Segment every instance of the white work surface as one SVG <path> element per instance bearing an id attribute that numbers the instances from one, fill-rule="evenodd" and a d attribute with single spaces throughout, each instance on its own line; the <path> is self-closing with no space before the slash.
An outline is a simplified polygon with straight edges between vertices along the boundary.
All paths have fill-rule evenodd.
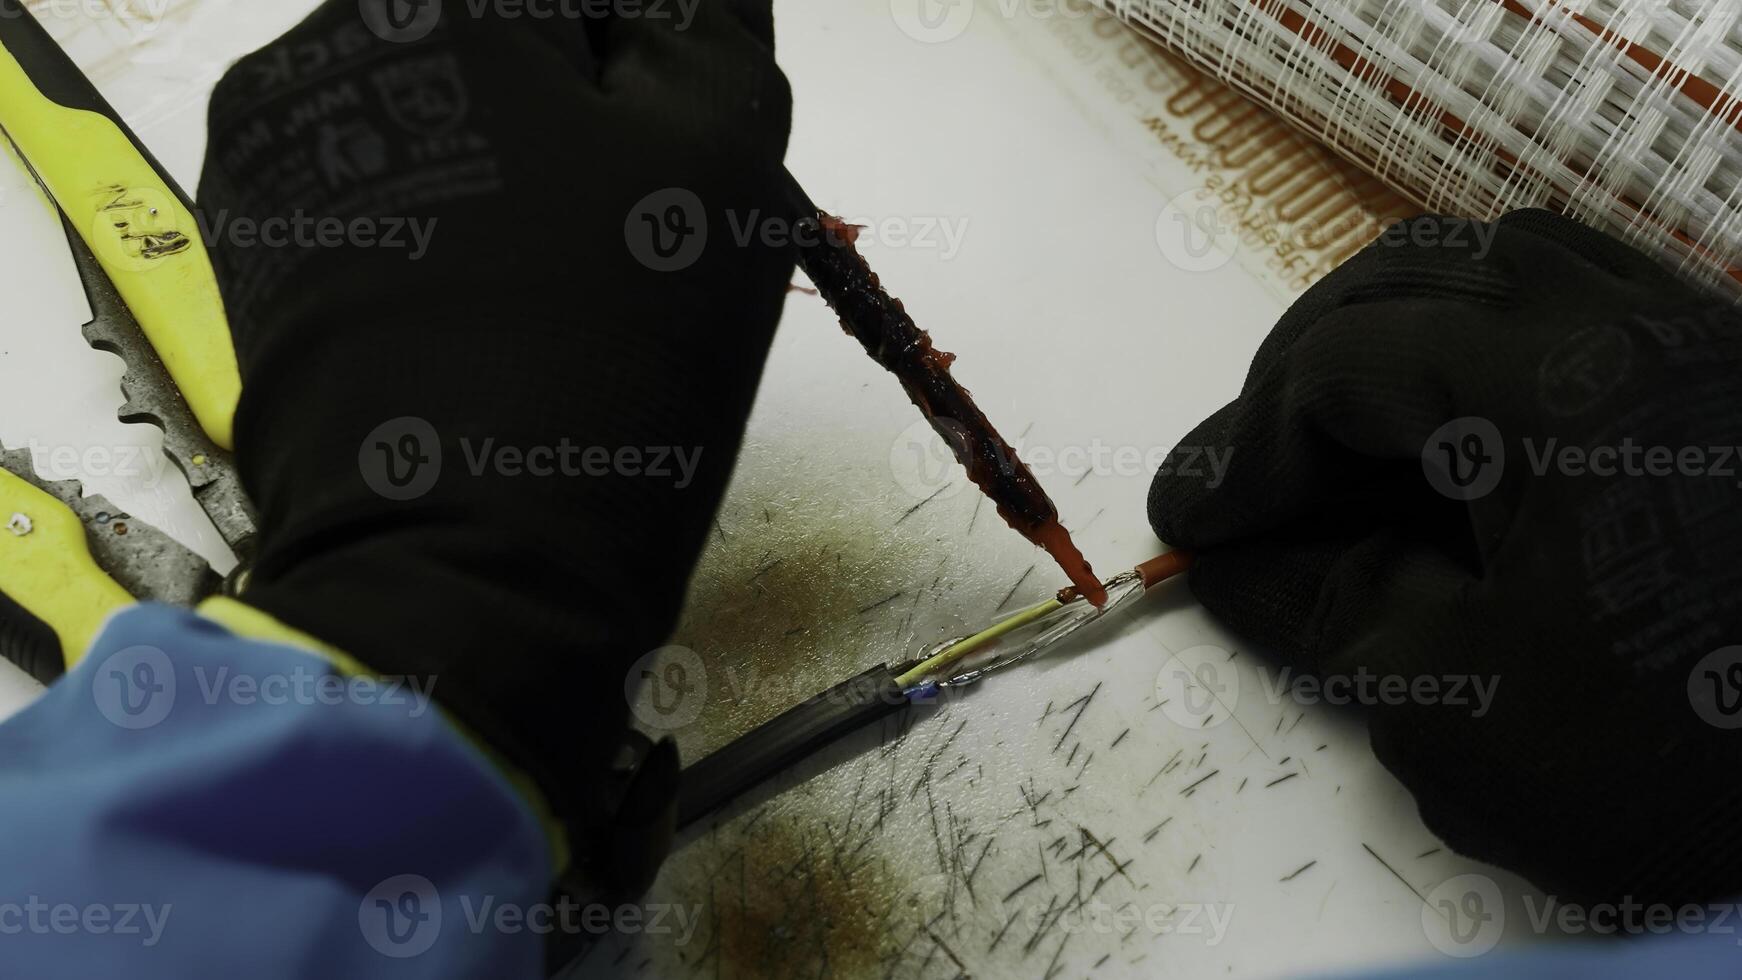
<path id="1" fill-rule="evenodd" d="M 695 932 L 609 940 L 593 950 L 581 972 L 599 976 L 1284 976 L 1441 957 L 1462 873 L 1486 874 L 1517 904 L 1516 880 L 1449 854 L 1420 825 L 1409 797 L 1373 760 L 1357 718 L 1269 695 L 1275 668 L 1204 614 L 1177 584 L 1067 650 L 853 741 L 682 839 L 648 900 L 687 907 Z M 1325 249 L 1305 267 L 1287 264 L 1261 229 L 1283 226 L 1324 202 L 1386 199 L 1301 146 L 1266 187 L 1300 179 L 1295 191 L 1223 200 L 1253 220 L 1246 237 L 1182 238 L 1180 218 L 1242 175 L 1237 161 L 1206 144 L 1206 132 L 1259 127 L 1273 156 L 1295 139 L 1103 19 L 994 2 L 941 8 L 922 0 L 825 3 L 779 1 L 780 54 L 797 99 L 790 165 L 821 205 L 870 227 L 862 244 L 874 267 L 943 348 L 961 355 L 957 374 L 1036 469 L 1087 556 L 1108 574 L 1159 550 L 1143 513 L 1150 464 L 1237 391 L 1252 352 Z M 1053 591 L 1058 571 L 985 508 L 892 381 L 844 335 L 818 299 L 791 295 L 737 473 L 676 640 L 691 690 L 658 692 L 665 715 L 641 702 L 643 720 L 673 735 L 691 760 L 814 691 Z M 152 446 L 152 430 L 114 423 L 119 365 L 79 339 L 83 300 L 56 224 L 13 165 L 0 171 L 0 441 L 75 449 L 91 489 L 223 562 L 224 553 L 171 469 L 122 470 L 123 446 Z M 189 190 L 197 184 L 206 94 L 227 61 L 274 36 L 313 4 L 180 0 L 158 22 L 48 20 Z M 1193 714 L 1181 692 L 1184 666 L 1221 687 L 1222 710 Z M 34 694 L 15 672 L 0 685 L 0 711 Z M 1529 940 L 1525 916 L 1512 915 L 1503 942 Z"/>

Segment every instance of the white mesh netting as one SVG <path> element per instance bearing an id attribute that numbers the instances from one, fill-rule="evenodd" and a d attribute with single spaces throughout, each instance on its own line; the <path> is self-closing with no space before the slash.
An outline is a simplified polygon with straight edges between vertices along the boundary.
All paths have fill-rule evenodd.
<path id="1" fill-rule="evenodd" d="M 1663 256 L 1686 276 L 1742 297 L 1742 186 L 1742 3 L 1732 0 L 1263 0 L 1096 0 L 1137 28 L 1260 101 L 1430 210 L 1489 218 L 1520 206 L 1557 209 Z"/>

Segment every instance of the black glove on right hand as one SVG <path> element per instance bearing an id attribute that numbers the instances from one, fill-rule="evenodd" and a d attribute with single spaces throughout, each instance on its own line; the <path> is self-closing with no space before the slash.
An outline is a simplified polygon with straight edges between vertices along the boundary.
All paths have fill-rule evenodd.
<path id="1" fill-rule="evenodd" d="M 1166 474 L 1151 489 L 1150 520 L 1161 539 L 1199 554 L 1189 581 L 1203 604 L 1236 631 L 1280 653 L 1296 667 L 1326 674 L 1442 678 L 1438 693 L 1374 699 L 1370 731 L 1375 752 L 1415 795 L 1426 825 L 1458 852 L 1516 870 L 1565 901 L 1694 901 L 1742 892 L 1742 650 L 1723 650 L 1742 640 L 1742 463 L 1732 455 L 1742 440 L 1742 321 L 1734 309 L 1688 289 L 1635 250 L 1547 212 L 1518 212 L 1489 227 L 1442 217 L 1399 224 L 1299 299 L 1260 348 L 1240 397 L 1199 426 L 1181 445 L 1232 451 L 1223 486 Z M 1485 714 L 1468 682 L 1460 705 L 1445 696 L 1458 677 L 1493 687 Z"/>

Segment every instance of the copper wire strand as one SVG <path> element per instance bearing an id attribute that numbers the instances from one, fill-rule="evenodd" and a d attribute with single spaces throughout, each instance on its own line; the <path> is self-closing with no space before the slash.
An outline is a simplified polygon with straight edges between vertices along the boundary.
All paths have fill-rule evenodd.
<path id="1" fill-rule="evenodd" d="M 1055 596 L 1014 613 L 971 635 L 949 642 L 899 675 L 895 681 L 904 690 L 912 690 L 928 682 L 957 686 L 975 681 L 987 674 L 1034 656 L 1054 641 L 1107 614 L 1123 602 L 1185 571 L 1192 561 L 1188 554 L 1176 551 L 1160 555 L 1101 583 L 1108 596 L 1119 595 L 1104 606 L 1081 612 L 1075 607 L 1088 604 L 1076 588 L 1061 589 Z M 991 647 L 1011 634 L 1036 623 L 1045 628 L 1066 626 L 1047 642 L 1034 644 L 1017 654 L 961 675 L 943 678 L 945 672 L 973 654 Z M 1059 618 L 1062 612 L 1081 617 L 1071 624 Z M 1130 585 L 1142 586 L 1127 592 L 1121 590 Z"/>

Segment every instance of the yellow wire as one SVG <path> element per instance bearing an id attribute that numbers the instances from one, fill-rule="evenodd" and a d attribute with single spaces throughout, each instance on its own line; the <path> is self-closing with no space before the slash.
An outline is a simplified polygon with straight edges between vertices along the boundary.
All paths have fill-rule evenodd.
<path id="1" fill-rule="evenodd" d="M 1063 606 L 1055 597 L 1021 611 L 978 633 L 956 642 L 897 678 L 897 684 L 904 689 L 953 664 L 978 649 L 1013 631 L 1030 624 Z"/>

